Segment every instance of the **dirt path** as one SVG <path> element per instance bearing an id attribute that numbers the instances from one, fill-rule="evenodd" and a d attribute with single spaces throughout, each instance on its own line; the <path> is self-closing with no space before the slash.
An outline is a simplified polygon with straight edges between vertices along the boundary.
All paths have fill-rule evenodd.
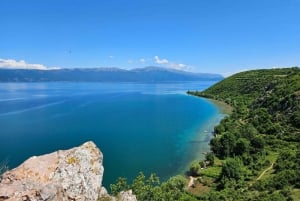
<path id="1" fill-rule="evenodd" d="M 274 163 L 273 163 L 269 166 L 271 167 L 269 167 L 262 172 L 256 180 L 256 181 L 261 179 L 261 178 L 266 172 L 271 170 L 273 167 Z"/>
<path id="2" fill-rule="evenodd" d="M 194 183 L 197 178 L 191 176 L 189 177 L 190 179 L 188 184 L 188 188 L 189 188 L 195 185 L 195 183 Z"/>

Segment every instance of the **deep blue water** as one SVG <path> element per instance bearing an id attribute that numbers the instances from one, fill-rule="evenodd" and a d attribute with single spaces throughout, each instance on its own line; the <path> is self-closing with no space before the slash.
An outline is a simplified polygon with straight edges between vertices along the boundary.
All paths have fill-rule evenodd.
<path id="1" fill-rule="evenodd" d="M 208 100 L 186 95 L 186 90 L 201 90 L 211 86 L 214 82 L 197 82 L 150 84 L 122 83 L 0 83 L 0 161 L 7 160 L 11 168 L 16 166 L 32 155 L 40 155 L 60 149 L 67 149 L 81 144 L 86 141 L 91 140 L 95 142 L 104 154 L 104 185 L 108 187 L 118 177 L 126 177 L 131 181 L 141 170 L 146 174 L 154 172 L 163 179 L 181 172 L 192 159 L 204 157 L 202 153 L 208 150 L 208 142 L 211 137 L 211 129 L 223 116 L 217 107 Z"/>

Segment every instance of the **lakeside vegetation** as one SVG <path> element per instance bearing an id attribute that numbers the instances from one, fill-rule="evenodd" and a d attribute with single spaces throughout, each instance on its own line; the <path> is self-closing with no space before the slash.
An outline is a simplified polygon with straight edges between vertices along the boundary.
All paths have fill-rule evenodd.
<path id="1" fill-rule="evenodd" d="M 207 154 L 205 161 L 196 161 L 190 166 L 189 174 L 197 178 L 191 187 L 188 187 L 188 179 L 180 176 L 173 177 L 161 184 L 155 175 L 151 175 L 148 179 L 141 173 L 130 186 L 125 179 L 119 179 L 117 183 L 112 185 L 110 190 L 114 193 L 131 188 L 139 200 L 205 200 L 209 201 L 228 200 L 261 200 L 269 201 L 300 200 L 300 111 L 300 68 L 292 68 L 265 70 L 255 70 L 239 73 L 227 78 L 202 92 L 187 92 L 190 94 L 225 102 L 234 108 L 231 115 L 223 119 L 219 125 L 215 127 L 215 136 L 210 143 L 212 152 Z"/>

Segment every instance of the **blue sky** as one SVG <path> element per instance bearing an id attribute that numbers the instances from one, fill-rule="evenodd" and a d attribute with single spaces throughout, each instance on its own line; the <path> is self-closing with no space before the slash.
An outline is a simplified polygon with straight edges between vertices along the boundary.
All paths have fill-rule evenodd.
<path id="1" fill-rule="evenodd" d="M 0 37 L 0 66 L 37 68 L 56 67 L 66 68 L 81 67 L 119 67 L 128 69 L 153 65 L 202 72 L 221 73 L 225 75 L 248 69 L 296 66 L 300 66 L 300 0 L 294 0 L 133 0 L 13 0 L 0 0 L 0 22 L 1 26 Z"/>

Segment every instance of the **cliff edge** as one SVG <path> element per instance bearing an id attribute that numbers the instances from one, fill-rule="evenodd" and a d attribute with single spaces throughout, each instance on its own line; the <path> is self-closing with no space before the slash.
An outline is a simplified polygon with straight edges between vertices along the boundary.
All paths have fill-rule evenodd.
<path id="1" fill-rule="evenodd" d="M 101 152 L 93 142 L 89 141 L 78 147 L 67 150 L 63 150 L 40 156 L 34 156 L 30 158 L 18 167 L 3 174 L 0 183 L 0 201 L 38 201 L 42 200 L 53 201 L 67 201 L 71 200 L 90 201 L 95 201 L 99 199 L 99 195 L 103 197 L 110 197 L 113 201 L 115 198 L 109 196 L 106 190 L 102 186 L 102 182 L 104 169 L 102 164 L 103 160 L 103 155 Z M 128 192 L 128 200 L 136 200 L 135 196 Z"/>

